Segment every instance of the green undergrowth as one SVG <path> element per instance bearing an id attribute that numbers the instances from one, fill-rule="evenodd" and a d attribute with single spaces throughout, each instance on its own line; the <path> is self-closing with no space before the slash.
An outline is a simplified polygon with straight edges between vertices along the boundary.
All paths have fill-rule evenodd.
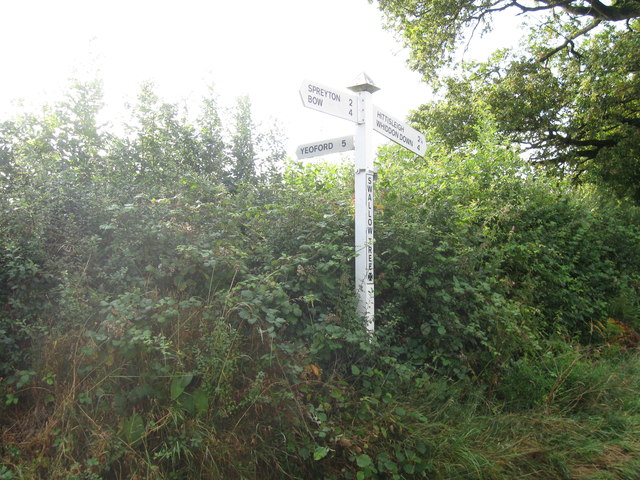
<path id="1" fill-rule="evenodd" d="M 51 365 L 22 374 L 31 377 L 13 390 L 20 400 L 3 413 L 2 450 L 3 478 L 167 478 L 319 478 L 554 479 L 635 479 L 640 465 L 640 403 L 636 394 L 640 385 L 640 356 L 636 353 L 614 353 L 567 351 L 561 356 L 520 361 L 505 373 L 505 382 L 494 393 L 475 383 L 424 375 L 400 380 L 385 366 L 368 358 L 350 366 L 350 375 L 321 369 L 301 351 L 285 353 L 292 345 L 275 345 L 256 330 L 220 325 L 202 338 L 210 350 L 194 355 L 195 364 L 163 370 L 146 358 L 135 359 L 150 371 L 131 371 L 132 364 L 105 351 L 100 362 L 86 345 L 78 349 L 78 334 L 56 339 L 53 345 L 43 345 L 65 365 Z M 534 389 L 538 395 L 527 398 Z"/>
<path id="2" fill-rule="evenodd" d="M 638 356 L 604 359 L 572 351 L 557 359 L 544 359 L 524 361 L 507 372 L 500 392 L 468 391 L 469 385 L 463 387 L 441 384 L 440 401 L 427 402 L 418 408 L 421 422 L 414 425 L 414 430 L 420 437 L 437 439 L 433 462 L 439 466 L 433 478 L 477 478 L 481 479 L 508 478 L 565 479 L 636 478 L 640 462 L 638 454 L 639 403 L 632 393 L 637 388 Z M 523 363 L 528 365 L 527 374 L 523 373 Z M 421 405 L 416 400 L 408 405 Z M 535 388 L 536 396 L 529 398 Z M 434 384 L 429 384 L 432 393 Z"/>

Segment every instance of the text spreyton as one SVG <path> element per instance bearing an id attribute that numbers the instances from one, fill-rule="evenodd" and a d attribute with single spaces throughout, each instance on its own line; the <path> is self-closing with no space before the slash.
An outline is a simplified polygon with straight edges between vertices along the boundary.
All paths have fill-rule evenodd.
<path id="1" fill-rule="evenodd" d="M 303 104 L 306 107 L 345 119 L 358 123 L 358 97 L 347 92 L 340 91 L 311 81 L 305 80 L 302 84 L 299 91 Z"/>

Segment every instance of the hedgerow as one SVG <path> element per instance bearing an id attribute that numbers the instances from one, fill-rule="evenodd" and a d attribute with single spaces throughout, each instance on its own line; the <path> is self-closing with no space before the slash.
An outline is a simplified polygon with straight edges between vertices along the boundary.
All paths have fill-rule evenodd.
<path id="1" fill-rule="evenodd" d="M 240 103 L 228 132 L 211 99 L 204 101 L 203 116 L 193 122 L 175 106 L 162 104 L 145 86 L 127 135 L 118 137 L 96 123 L 100 100 L 99 85 L 78 85 L 67 100 L 37 115 L 4 122 L 1 133 L 2 193 L 0 200 L 0 437 L 0 478 L 433 478 L 463 475 L 475 469 L 477 478 L 506 478 L 531 466 L 521 459 L 503 468 L 492 462 L 496 451 L 479 453 L 482 440 L 466 431 L 491 420 L 490 411 L 590 413 L 610 400 L 619 406 L 612 411 L 632 434 L 638 422 L 620 416 L 635 409 L 630 378 L 617 371 L 623 389 L 602 380 L 612 367 L 592 355 L 620 355 L 637 344 L 640 241 L 637 209 L 541 176 L 498 142 L 488 120 L 473 150 L 447 155 L 432 149 L 422 161 L 391 147 L 379 152 L 375 203 L 376 331 L 371 337 L 355 314 L 353 275 L 353 179 L 350 165 L 278 164 L 280 152 L 260 140 L 245 99 Z M 628 372 L 636 372 L 637 362 L 631 357 Z M 607 441 L 624 437 L 613 430 Z"/>

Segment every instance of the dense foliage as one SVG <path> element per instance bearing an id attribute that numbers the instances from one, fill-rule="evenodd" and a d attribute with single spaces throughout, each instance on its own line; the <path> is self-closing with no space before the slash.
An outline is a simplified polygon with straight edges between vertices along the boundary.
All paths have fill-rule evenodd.
<path id="1" fill-rule="evenodd" d="M 391 26 L 399 31 L 412 52 L 411 64 L 439 89 L 443 99 L 423 106 L 415 115 L 416 121 L 433 134 L 433 139 L 455 149 L 474 141 L 474 126 L 478 125 L 477 104 L 485 104 L 495 117 L 497 127 L 512 143 L 526 150 L 526 158 L 538 166 L 576 181 L 601 185 L 618 196 L 640 201 L 640 143 L 640 93 L 638 51 L 640 47 L 640 3 L 636 1 L 601 2 L 580 0 L 527 2 L 499 1 L 381 0 L 380 7 L 387 15 Z M 479 34 L 495 24 L 502 25 L 514 22 L 508 13 L 520 13 L 530 20 L 528 32 L 519 50 L 508 44 L 483 63 L 467 65 L 453 74 L 443 72 L 442 67 L 452 64 L 465 37 L 467 42 L 481 42 Z"/>
<path id="2" fill-rule="evenodd" d="M 454 51 L 466 41 L 470 41 L 475 33 L 483 33 L 494 28 L 494 24 L 514 16 L 528 16 L 540 19 L 547 30 L 539 41 L 546 47 L 545 55 L 552 55 L 563 49 L 571 49 L 575 47 L 574 41 L 585 35 L 602 23 L 626 23 L 628 27 L 634 19 L 640 18 L 640 2 L 636 0 L 614 0 L 605 4 L 599 0 L 537 0 L 533 1 L 501 0 L 490 1 L 474 0 L 377 0 L 381 9 L 386 15 L 390 25 L 400 31 L 412 51 L 411 65 L 432 80 L 439 69 L 455 61 Z M 512 15 L 507 17 L 501 13 Z"/>
<path id="3" fill-rule="evenodd" d="M 453 154 L 433 148 L 422 162 L 393 147 L 380 152 L 376 200 L 377 333 L 370 339 L 353 311 L 353 173 L 349 166 L 287 164 L 284 169 L 277 139 L 259 134 L 246 99 L 240 100 L 229 121 L 208 98 L 195 121 L 173 105 L 163 104 L 146 85 L 122 137 L 97 124 L 100 101 L 99 84 L 74 86 L 67 100 L 43 112 L 3 122 L 1 131 L 0 262 L 0 478 L 120 479 L 129 478 L 518 478 L 568 478 L 580 468 L 604 462 L 623 479 L 638 471 L 638 357 L 629 351 L 637 342 L 640 323 L 640 234 L 637 208 L 602 199 L 598 194 L 541 178 L 499 141 L 493 119 L 485 110 L 469 150 Z M 526 428 L 546 421 L 559 428 Z"/>

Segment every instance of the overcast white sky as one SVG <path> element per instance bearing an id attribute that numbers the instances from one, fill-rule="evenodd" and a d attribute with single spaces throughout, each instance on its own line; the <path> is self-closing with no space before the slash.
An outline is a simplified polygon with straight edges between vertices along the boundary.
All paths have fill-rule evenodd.
<path id="1" fill-rule="evenodd" d="M 304 78 L 343 90 L 360 72 L 365 71 L 381 89 L 373 98 L 377 105 L 401 119 L 430 97 L 430 91 L 420 80 L 420 76 L 406 67 L 407 54 L 389 31 L 383 30 L 381 15 L 376 7 L 365 0 L 107 0 L 0 0 L 0 43 L 2 47 L 2 73 L 0 77 L 0 120 L 15 112 L 15 101 L 23 98 L 32 107 L 59 100 L 71 77 L 88 78 L 97 70 L 104 83 L 108 112 L 116 116 L 126 101 L 134 101 L 142 81 L 152 80 L 161 99 L 171 102 L 197 102 L 212 83 L 223 106 L 232 106 L 238 96 L 249 95 L 253 105 L 254 119 L 265 127 L 278 123 L 287 137 L 287 152 L 293 157 L 295 145 L 354 133 L 354 124 L 303 107 L 298 91 Z"/>

